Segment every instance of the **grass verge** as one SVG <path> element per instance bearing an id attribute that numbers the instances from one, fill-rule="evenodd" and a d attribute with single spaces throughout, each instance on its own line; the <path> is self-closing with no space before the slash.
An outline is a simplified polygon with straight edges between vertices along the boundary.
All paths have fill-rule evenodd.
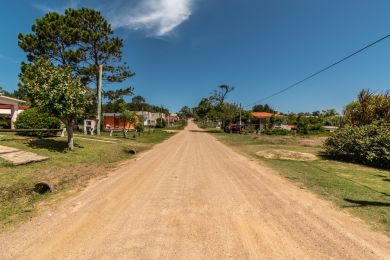
<path id="1" fill-rule="evenodd" d="M 75 150 L 71 152 L 67 152 L 65 138 L 56 137 L 41 139 L 20 136 L 12 134 L 2 134 L 0 141 L 0 145 L 18 148 L 25 151 L 30 151 L 50 158 L 46 161 L 17 166 L 13 166 L 0 158 L 0 230 L 6 228 L 9 224 L 19 222 L 28 218 L 35 214 L 39 202 L 67 191 L 80 189 L 86 186 L 89 180 L 99 176 L 105 176 L 118 165 L 118 162 L 126 160 L 133 156 L 125 151 L 128 146 L 136 147 L 139 152 L 149 149 L 154 145 L 170 137 L 174 134 L 163 131 L 155 130 L 153 132 L 144 134 L 135 138 L 130 133 L 128 138 L 124 138 L 120 132 L 111 137 L 106 132 L 100 136 L 85 136 L 81 134 L 75 136 Z M 41 181 L 48 181 L 57 184 L 56 192 L 42 195 L 33 191 L 34 185 Z"/>
<path id="2" fill-rule="evenodd" d="M 330 160 L 321 157 L 323 137 L 311 137 L 307 138 L 303 137 L 287 136 L 263 136 L 213 133 L 219 140 L 243 154 L 256 159 L 261 163 L 275 170 L 281 175 L 296 183 L 301 187 L 309 189 L 324 198 L 331 201 L 339 207 L 364 220 L 373 226 L 375 230 L 380 230 L 390 237 L 390 171 L 373 168 L 354 164 Z M 255 154 L 260 151 L 271 151 L 274 150 L 284 150 L 307 153 L 318 156 L 319 159 L 311 161 L 301 161 L 281 159 L 266 159 Z"/>

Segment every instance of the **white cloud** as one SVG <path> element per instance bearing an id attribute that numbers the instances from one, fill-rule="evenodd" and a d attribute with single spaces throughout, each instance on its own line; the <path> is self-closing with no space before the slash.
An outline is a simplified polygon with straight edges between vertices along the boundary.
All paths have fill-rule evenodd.
<path id="1" fill-rule="evenodd" d="M 159 37 L 168 35 L 171 32 L 178 26 L 188 19 L 192 13 L 193 1 L 195 0 L 141 0 L 138 4 L 124 7 L 121 5 L 117 5 L 116 10 L 113 10 L 109 16 L 112 24 L 114 28 L 127 28 L 135 30 L 144 30 L 151 36 Z"/>
<path id="2" fill-rule="evenodd" d="M 62 13 L 67 9 L 69 8 L 73 8 L 75 9 L 79 7 L 79 0 L 68 0 L 65 5 L 55 7 L 42 4 L 36 3 L 33 4 L 33 7 L 45 13 L 49 12 L 53 12 Z"/>

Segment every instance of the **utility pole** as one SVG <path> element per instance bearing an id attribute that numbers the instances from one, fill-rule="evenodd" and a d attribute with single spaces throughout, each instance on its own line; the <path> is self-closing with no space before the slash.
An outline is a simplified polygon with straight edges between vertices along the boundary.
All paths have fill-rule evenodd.
<path id="1" fill-rule="evenodd" d="M 239 116 L 239 120 L 240 130 L 241 130 L 242 121 L 241 110 L 241 102 L 239 108 L 240 109 L 239 114 L 240 112 Z"/>
<path id="2" fill-rule="evenodd" d="M 97 106 L 98 104 L 97 111 L 97 120 L 96 124 L 97 130 L 97 135 L 100 135 L 101 119 L 101 115 L 102 97 L 102 74 L 103 66 L 101 65 L 99 65 L 99 72 L 98 85 L 98 89 Z"/>

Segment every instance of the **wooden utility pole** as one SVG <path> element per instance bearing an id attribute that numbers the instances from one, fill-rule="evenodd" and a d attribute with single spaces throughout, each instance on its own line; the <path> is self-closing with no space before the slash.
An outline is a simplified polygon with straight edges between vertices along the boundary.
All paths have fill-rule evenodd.
<path id="1" fill-rule="evenodd" d="M 97 120 L 96 124 L 97 130 L 97 135 L 100 135 L 101 121 L 101 115 L 102 97 L 102 78 L 103 66 L 101 65 L 99 65 L 99 72 L 98 85 L 98 89 L 97 106 L 98 104 L 97 111 Z"/>

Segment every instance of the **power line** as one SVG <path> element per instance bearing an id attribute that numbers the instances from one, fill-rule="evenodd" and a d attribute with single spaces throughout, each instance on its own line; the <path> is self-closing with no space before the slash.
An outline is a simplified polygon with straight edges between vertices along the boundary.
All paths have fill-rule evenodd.
<path id="1" fill-rule="evenodd" d="M 390 37 L 390 34 L 387 35 L 367 45 L 362 48 L 343 58 L 320 70 L 295 83 L 283 89 L 257 101 L 247 106 L 248 107 L 264 101 L 282 93 L 304 82 L 333 67 L 356 55 L 365 50 L 382 41 Z"/>

